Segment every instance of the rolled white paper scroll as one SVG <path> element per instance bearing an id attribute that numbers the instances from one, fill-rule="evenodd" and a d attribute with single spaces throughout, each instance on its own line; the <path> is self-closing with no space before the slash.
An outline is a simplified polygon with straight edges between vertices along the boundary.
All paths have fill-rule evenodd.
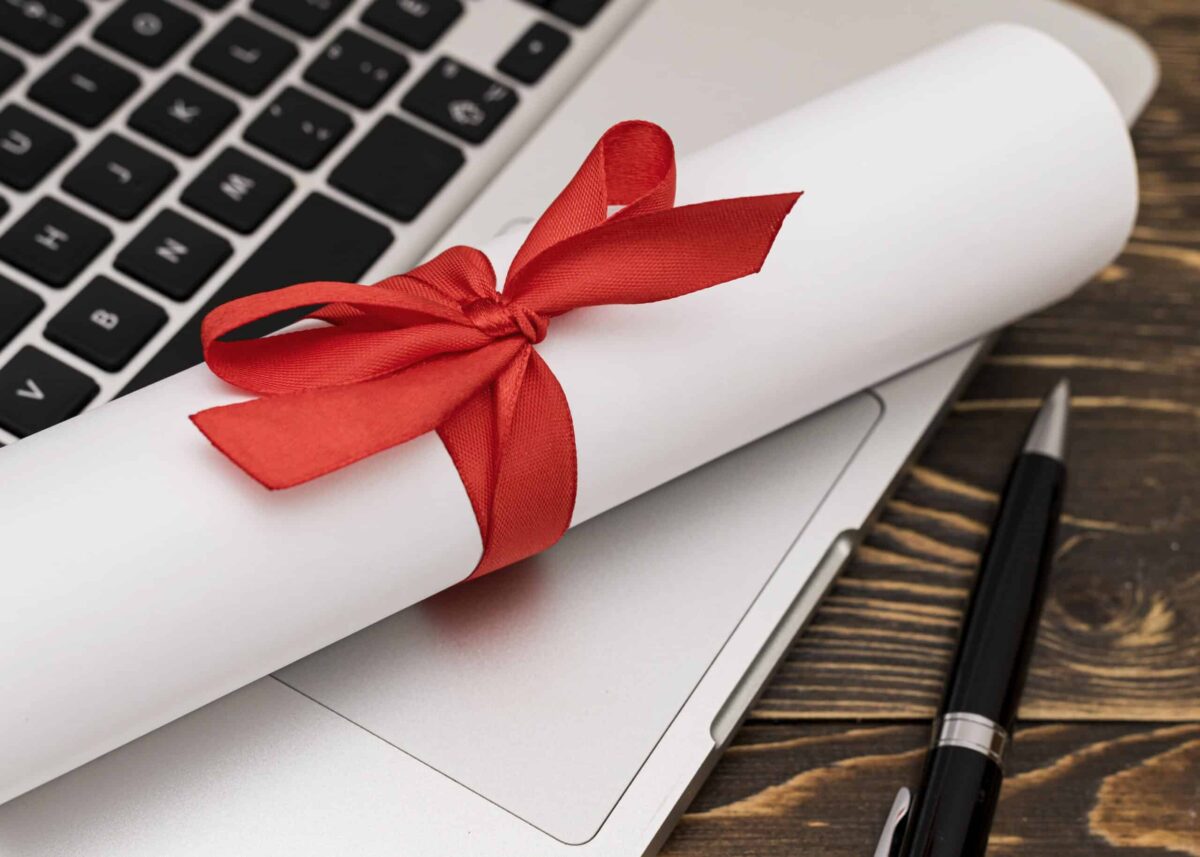
<path id="1" fill-rule="evenodd" d="M 1095 74 L 1069 50 L 1036 31 L 1000 24 L 976 31 L 686 159 L 679 166 L 679 203 L 735 196 L 804 190 L 760 274 L 661 304 L 581 310 L 555 320 L 539 350 L 561 382 L 573 413 L 580 466 L 576 524 L 869 385 L 1069 294 L 1119 252 L 1133 224 L 1137 197 L 1135 164 L 1122 116 Z M 191 413 L 241 397 L 200 366 L 28 439 L 0 453 L 0 802 L 12 797 L 467 577 L 481 552 L 477 527 L 457 473 L 436 436 L 427 436 L 295 489 L 269 493 L 215 451 L 186 418 Z M 523 236 L 509 235 L 484 248 L 502 271 Z"/>

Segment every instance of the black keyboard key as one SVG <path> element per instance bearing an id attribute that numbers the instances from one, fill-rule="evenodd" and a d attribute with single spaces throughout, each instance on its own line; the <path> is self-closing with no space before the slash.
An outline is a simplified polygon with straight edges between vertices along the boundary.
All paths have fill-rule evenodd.
<path id="1" fill-rule="evenodd" d="M 200 21 L 196 16 L 162 0 L 127 0 L 97 27 L 94 35 L 97 40 L 150 67 L 159 68 L 199 30 Z"/>
<path id="2" fill-rule="evenodd" d="M 240 151 L 230 148 L 220 153 L 184 191 L 181 198 L 184 203 L 234 230 L 248 234 L 260 225 L 295 188 L 293 181 L 285 175 Z"/>
<path id="3" fill-rule="evenodd" d="M 69 133 L 14 104 L 9 104 L 0 110 L 0 181 L 18 190 L 27 190 L 33 187 L 75 147 L 75 140 Z"/>
<path id="4" fill-rule="evenodd" d="M 270 237 L 266 239 L 232 276 L 155 356 L 121 393 L 128 393 L 202 362 L 200 328 L 204 316 L 217 306 L 241 297 L 306 281 L 357 281 L 391 244 L 393 236 L 387 228 L 318 193 L 313 193 L 298 206 Z M 274 317 L 243 329 L 244 335 L 262 335 L 287 324 L 304 314 L 300 312 Z"/>
<path id="5" fill-rule="evenodd" d="M 588 25 L 608 0 L 551 0 L 545 4 L 551 13 L 573 24 L 581 26 Z"/>
<path id="6" fill-rule="evenodd" d="M 176 300 L 185 300 L 193 295 L 233 251 L 228 241 L 173 211 L 164 209 L 116 256 L 115 265 L 118 269 L 159 292 Z"/>
<path id="7" fill-rule="evenodd" d="M 0 237 L 0 258 L 51 286 L 60 287 L 67 285 L 93 258 L 111 242 L 113 235 L 106 227 L 54 199 L 42 198 Z"/>
<path id="8" fill-rule="evenodd" d="M 354 125 L 348 115 L 296 89 L 289 87 L 280 93 L 255 121 L 246 129 L 245 136 L 247 140 L 280 158 L 302 169 L 309 169 L 317 165 Z"/>
<path id="9" fill-rule="evenodd" d="M 0 92 L 2 92 L 14 83 L 24 72 L 24 66 L 19 60 L 3 50 L 0 50 Z"/>
<path id="10" fill-rule="evenodd" d="M 350 0 L 253 0 L 252 9 L 306 36 L 317 36 L 349 5 Z"/>
<path id="11" fill-rule="evenodd" d="M 131 72 L 82 47 L 74 47 L 44 75 L 33 83 L 29 91 L 30 98 L 86 127 L 96 127 L 135 91 L 138 85 L 138 77 Z"/>
<path id="12" fill-rule="evenodd" d="M 193 66 L 247 95 L 258 95 L 298 56 L 298 50 L 291 42 L 241 17 L 234 17 L 193 57 Z"/>
<path id="13" fill-rule="evenodd" d="M 211 143 L 238 114 L 238 109 L 232 101 L 183 76 L 175 75 L 168 80 L 130 116 L 130 126 L 147 136 L 185 155 L 196 155 Z"/>
<path id="14" fill-rule="evenodd" d="M 0 275 L 0 349 L 12 340 L 18 332 L 38 314 L 44 306 L 44 302 L 35 294 Z"/>
<path id="15" fill-rule="evenodd" d="M 45 334 L 49 340 L 105 370 L 116 371 L 124 367 L 132 358 L 166 322 L 167 314 L 161 307 L 103 276 L 97 276 L 47 323 Z"/>
<path id="16" fill-rule="evenodd" d="M 104 211 L 123 220 L 133 220 L 179 173 L 171 163 L 122 137 L 110 133 L 73 168 L 63 181 L 64 189 Z"/>
<path id="17" fill-rule="evenodd" d="M 78 414 L 99 392 L 98 386 L 92 379 L 31 346 L 24 346 L 6 366 L 0 367 L 0 426 L 18 437 L 28 436 Z"/>
<path id="18" fill-rule="evenodd" d="M 412 221 L 464 163 L 464 157 L 459 149 L 395 117 L 385 116 L 358 144 L 350 154 L 331 174 L 329 180 L 332 185 L 401 221 Z"/>
<path id="19" fill-rule="evenodd" d="M 446 31 L 463 12 L 463 6 L 460 0 L 375 0 L 363 15 L 363 22 L 372 27 L 415 48 L 428 49 Z"/>
<path id="20" fill-rule="evenodd" d="M 0 0 L 0 35 L 18 45 L 39 54 L 45 53 L 51 49 L 87 15 L 88 9 L 83 0 Z"/>
<path id="21" fill-rule="evenodd" d="M 192 0 L 197 4 L 211 10 L 220 10 L 229 5 L 230 0 Z"/>
<path id="22" fill-rule="evenodd" d="M 567 34 L 544 23 L 536 22 L 527 30 L 498 63 L 498 70 L 526 84 L 535 84 L 563 53 L 569 45 L 570 40 Z"/>
<path id="23" fill-rule="evenodd" d="M 409 63 L 403 56 L 351 30 L 344 30 L 307 69 L 304 76 L 307 81 L 359 107 L 371 108 L 409 68 Z"/>
<path id="24" fill-rule="evenodd" d="M 486 139 L 517 103 L 517 95 L 512 89 L 485 76 L 449 58 L 441 58 L 426 73 L 402 100 L 404 108 L 469 142 L 480 143 Z"/>

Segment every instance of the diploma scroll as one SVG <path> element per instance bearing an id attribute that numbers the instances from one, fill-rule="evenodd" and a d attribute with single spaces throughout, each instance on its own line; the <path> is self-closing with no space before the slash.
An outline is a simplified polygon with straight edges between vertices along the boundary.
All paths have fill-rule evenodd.
<path id="1" fill-rule="evenodd" d="M 570 405 L 579 455 L 576 524 L 859 390 L 1070 294 L 1118 253 L 1132 228 L 1137 199 L 1135 163 L 1122 115 L 1094 73 L 1070 51 L 1035 30 L 1001 24 L 978 30 L 680 161 L 678 203 L 803 189 L 760 274 L 660 304 L 580 310 L 558 319 L 538 351 L 559 379 Z M 187 418 L 190 413 L 246 398 L 199 366 L 0 451 L 0 801 L 7 800 L 467 577 L 481 554 L 478 529 L 458 474 L 436 436 L 430 434 L 288 491 L 268 492 L 213 449 Z M 501 272 L 524 236 L 512 233 L 482 248 Z"/>

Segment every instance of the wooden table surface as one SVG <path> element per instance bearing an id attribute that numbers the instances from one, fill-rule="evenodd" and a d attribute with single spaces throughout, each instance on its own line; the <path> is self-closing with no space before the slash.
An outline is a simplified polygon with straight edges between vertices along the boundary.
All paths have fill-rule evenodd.
<path id="1" fill-rule="evenodd" d="M 1032 857 L 1200 855 L 1200 0 L 1088 0 L 1091 7 L 1134 28 L 1153 46 L 1162 64 L 1162 86 L 1135 129 L 1143 208 L 1125 253 L 1075 297 L 1006 331 L 917 464 L 912 467 L 663 851 L 668 855 L 803 855 L 869 857 L 895 789 L 916 779 L 966 598 L 1007 468 L 1040 396 L 1065 372 L 1073 383 L 1070 477 L 1057 560 L 988 854 Z"/>

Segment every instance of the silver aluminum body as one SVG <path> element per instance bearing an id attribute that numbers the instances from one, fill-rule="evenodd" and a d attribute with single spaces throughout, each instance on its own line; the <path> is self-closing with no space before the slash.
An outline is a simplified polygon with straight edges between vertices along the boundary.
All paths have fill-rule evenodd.
<path id="1" fill-rule="evenodd" d="M 716 760 L 784 652 L 851 551 L 855 536 L 981 355 L 978 342 L 907 372 L 581 527 L 549 555 L 414 608 L 0 807 L 0 855 L 396 855 L 641 855 L 656 851 Z M 395 228 L 401 241 L 365 280 L 407 268 L 435 245 L 484 240 L 520 214 L 535 215 L 562 185 L 603 128 L 619 118 L 648 117 L 668 127 L 685 153 L 986 20 L 1015 20 L 1040 26 L 1072 45 L 1096 66 L 1132 120 L 1157 82 L 1153 58 L 1133 35 L 1085 12 L 1048 0 L 926 0 L 904 5 L 882 0 L 761 0 L 732 6 L 720 0 L 613 0 L 564 57 L 562 71 L 522 94 L 522 102 L 489 143 L 468 153 L 468 166 L 414 225 Z M 471 0 L 467 17 L 428 58 L 408 52 L 420 67 L 443 50 L 486 67 L 537 13 L 516 0 Z M 103 385 L 111 394 L 139 367 L 135 364 Z M 757 512 L 723 533 L 721 524 L 748 507 Z M 252 248 L 237 237 L 232 269 Z M 116 229 L 118 248 L 141 223 Z M 574 769 L 561 757 L 583 747 Z M 558 574 L 575 578 L 575 587 L 548 579 Z M 181 323 L 188 311 L 172 306 L 173 323 Z M 679 674 L 692 677 L 683 683 L 653 680 Z M 80 362 L 39 341 L 68 364 Z M 238 137 L 253 109 L 229 133 Z M 376 112 L 394 110 L 391 95 Z"/>

